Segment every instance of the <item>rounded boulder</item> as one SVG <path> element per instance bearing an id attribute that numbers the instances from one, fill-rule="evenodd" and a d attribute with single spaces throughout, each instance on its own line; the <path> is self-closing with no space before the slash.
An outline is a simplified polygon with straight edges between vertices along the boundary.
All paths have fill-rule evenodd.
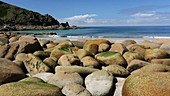
<path id="1" fill-rule="evenodd" d="M 114 86 L 114 78 L 111 73 L 110 73 L 106 71 L 100 70 L 101 71 L 96 71 L 92 73 L 85 78 L 85 84 L 86 88 L 92 95 L 93 96 L 113 96 L 115 84 Z"/>
<path id="2" fill-rule="evenodd" d="M 156 72 L 148 74 L 133 75 L 129 76 L 126 80 L 123 86 L 122 95 L 123 96 L 169 96 L 170 92 L 170 73 L 168 72 Z"/>
<path id="3" fill-rule="evenodd" d="M 2 58 L 0 58 L 0 86 L 2 84 L 11 82 L 19 80 L 25 77 L 25 74 L 22 69 L 13 62 L 9 60 Z"/>

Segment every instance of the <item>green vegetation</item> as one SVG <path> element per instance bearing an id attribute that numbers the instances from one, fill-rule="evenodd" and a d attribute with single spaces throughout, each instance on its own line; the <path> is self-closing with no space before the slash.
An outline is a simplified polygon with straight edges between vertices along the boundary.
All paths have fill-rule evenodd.
<path id="1" fill-rule="evenodd" d="M 0 17 L 3 17 L 7 15 L 7 10 L 2 6 L 0 6 Z"/>
<path id="2" fill-rule="evenodd" d="M 44 83 L 44 81 L 43 80 L 36 77 L 28 77 L 26 78 L 25 78 L 19 81 L 20 82 L 40 82 Z"/>
<path id="3" fill-rule="evenodd" d="M 16 25 L 37 25 L 44 26 L 59 25 L 59 22 L 56 20 L 51 16 L 47 14 L 46 15 L 42 15 L 36 12 L 31 11 L 21 8 L 5 3 L 1 1 L 0 2 L 0 18 L 1 22 L 5 23 L 3 24 Z"/>
<path id="4" fill-rule="evenodd" d="M 68 46 L 64 46 L 60 48 L 57 48 L 62 51 L 66 51 L 67 52 L 72 53 L 70 47 Z"/>
<path id="5" fill-rule="evenodd" d="M 21 82 L 29 85 L 32 84 L 34 84 L 38 87 L 42 88 L 47 87 L 57 87 L 54 85 L 48 84 L 44 82 L 38 82 L 26 81 Z M 21 83 L 20 82 L 20 84 L 21 84 Z"/>
<path id="6" fill-rule="evenodd" d="M 108 52 L 99 53 L 98 56 L 107 57 L 117 54 L 117 52 L 107 51 Z"/>
<path id="7" fill-rule="evenodd" d="M 36 77 L 30 77 L 23 79 L 18 82 L 21 82 L 27 84 L 33 84 L 37 85 L 41 87 L 55 87 L 55 85 L 48 84 L 43 81 L 43 80 Z"/>
<path id="8" fill-rule="evenodd" d="M 0 86 L 0 90 L 1 96 L 62 96 L 61 90 L 57 87 L 57 86 L 41 82 L 33 82 L 29 81 L 26 81 L 22 82 L 16 82 L 4 84 L 3 86 Z"/>

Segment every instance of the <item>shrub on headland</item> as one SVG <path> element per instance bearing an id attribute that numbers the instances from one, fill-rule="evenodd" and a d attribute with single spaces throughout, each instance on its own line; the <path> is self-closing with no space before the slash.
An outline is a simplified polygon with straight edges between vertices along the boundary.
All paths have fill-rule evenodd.
<path id="1" fill-rule="evenodd" d="M 43 15 L 37 12 L 35 12 L 22 8 L 8 4 L 4 2 L 0 1 L 0 30 L 6 31 L 13 30 L 40 30 L 63 29 L 74 29 L 78 28 L 76 26 L 70 27 L 68 23 L 69 22 L 63 23 L 58 23 L 60 22 L 48 14 Z"/>

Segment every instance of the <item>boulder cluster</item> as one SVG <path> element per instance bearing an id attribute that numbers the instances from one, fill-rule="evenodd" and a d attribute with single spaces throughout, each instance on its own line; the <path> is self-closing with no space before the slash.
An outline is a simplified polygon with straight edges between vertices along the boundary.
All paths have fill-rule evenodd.
<path id="1" fill-rule="evenodd" d="M 70 40 L 55 39 L 51 38 L 47 39 L 38 39 L 34 36 L 28 35 L 17 35 L 1 33 L 0 38 L 0 96 L 169 96 L 170 92 L 170 40 L 160 40 L 146 41 L 137 42 L 133 40 L 111 41 L 103 39 L 87 40 L 86 39 Z"/>

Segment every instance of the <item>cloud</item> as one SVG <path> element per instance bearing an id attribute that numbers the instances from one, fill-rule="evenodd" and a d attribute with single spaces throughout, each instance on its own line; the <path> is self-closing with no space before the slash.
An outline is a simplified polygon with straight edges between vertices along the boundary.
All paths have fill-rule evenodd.
<path id="1" fill-rule="evenodd" d="M 127 19 L 126 22 L 130 24 L 137 24 L 146 23 L 150 23 L 154 21 L 159 19 L 161 17 L 159 16 L 154 12 L 150 12 L 152 13 L 135 13 L 129 16 L 131 17 Z"/>
<path id="2" fill-rule="evenodd" d="M 67 18 L 64 19 L 73 20 L 80 20 L 92 17 L 97 16 L 96 14 L 87 14 L 83 15 L 80 15 Z"/>
<path id="3" fill-rule="evenodd" d="M 84 15 L 79 15 L 71 17 L 65 18 L 64 17 L 63 21 L 67 21 L 73 24 L 76 24 L 83 23 L 81 24 L 86 23 L 94 23 L 95 21 L 95 19 L 91 18 L 97 16 L 96 14 L 86 14 Z"/>
<path id="4" fill-rule="evenodd" d="M 119 14 L 126 15 L 126 18 L 121 21 L 125 23 L 123 24 L 130 25 L 147 25 L 145 26 L 149 25 L 152 26 L 156 25 L 160 26 L 158 25 L 170 25 L 170 12 L 159 12 L 160 9 L 169 8 L 170 8 L 170 5 L 150 5 L 146 6 L 142 6 L 130 8 L 119 10 Z"/>
<path id="5" fill-rule="evenodd" d="M 154 11 L 159 9 L 170 8 L 170 5 L 148 5 L 146 6 L 142 6 L 130 8 L 123 9 L 119 10 L 119 13 L 122 14 L 130 15 L 131 14 L 143 12 L 149 12 Z"/>
<path id="6" fill-rule="evenodd" d="M 136 13 L 131 15 L 133 17 L 150 17 L 155 15 L 155 13 Z"/>
<path id="7" fill-rule="evenodd" d="M 170 25 L 170 11 L 169 13 L 167 12 L 139 12 L 129 15 L 125 18 L 109 18 L 105 19 L 99 18 L 94 18 L 99 15 L 94 14 L 91 14 L 79 15 L 66 18 L 60 19 L 60 22 L 65 22 L 67 21 L 71 24 L 69 25 L 86 26 L 155 26 L 166 25 Z"/>
<path id="8" fill-rule="evenodd" d="M 136 13 L 131 15 L 131 18 L 127 19 L 127 21 L 129 24 L 133 24 L 136 25 L 134 24 L 139 25 L 159 25 L 157 26 L 164 25 L 170 25 L 170 12 L 152 12 L 148 13 Z"/>

